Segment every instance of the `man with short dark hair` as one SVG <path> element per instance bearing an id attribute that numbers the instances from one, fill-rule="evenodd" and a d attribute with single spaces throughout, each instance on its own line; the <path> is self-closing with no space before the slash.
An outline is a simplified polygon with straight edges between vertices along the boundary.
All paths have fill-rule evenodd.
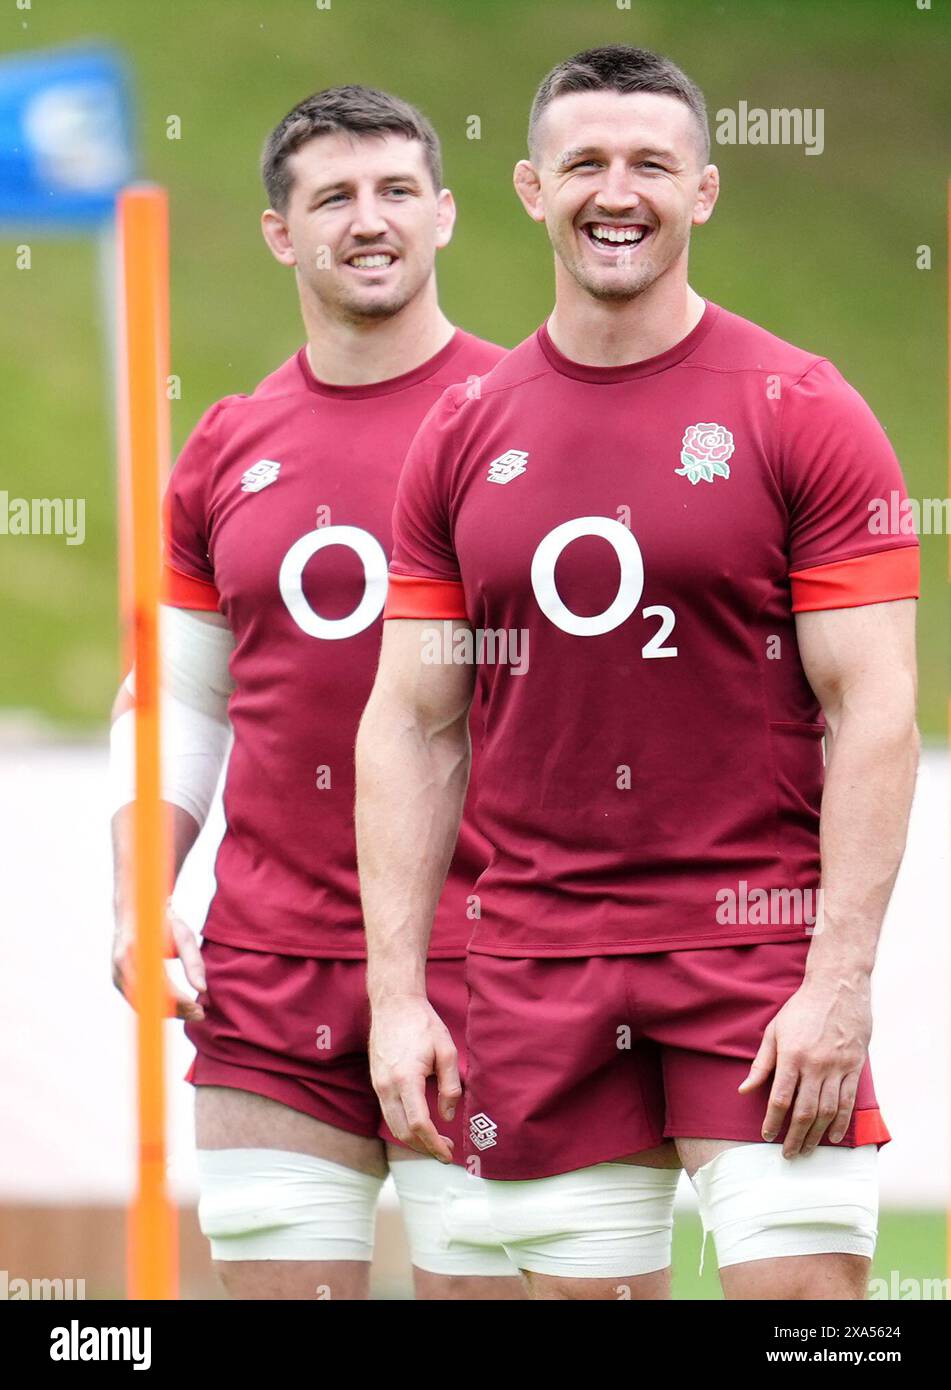
<path id="1" fill-rule="evenodd" d="M 450 241 L 455 215 L 452 194 L 442 186 L 438 140 L 428 120 L 402 100 L 366 87 L 347 86 L 316 93 L 291 111 L 267 141 L 261 167 L 271 203 L 261 222 L 274 259 L 295 272 L 308 343 L 248 395 L 231 395 L 208 409 L 180 455 L 168 489 L 163 656 L 166 744 L 163 793 L 173 819 L 176 874 L 207 815 L 231 727 L 234 737 L 224 791 L 226 824 L 201 953 L 186 925 L 171 915 L 168 931 L 199 1001 L 179 992 L 175 1005 L 198 1052 L 189 1078 L 195 1083 L 201 1222 L 226 1289 L 238 1298 L 366 1298 L 376 1199 L 389 1166 L 401 1199 L 420 1297 L 495 1298 L 520 1295 L 518 1280 L 488 1227 L 480 1181 L 392 1142 L 369 1079 L 364 941 L 352 824 L 354 737 L 377 660 L 395 486 L 406 447 L 425 413 L 449 384 L 474 380 L 504 355 L 501 349 L 451 326 L 438 306 L 434 256 Z M 488 849 L 468 825 L 449 871 L 428 962 L 428 982 L 461 1049 L 465 998 L 462 957 L 470 927 L 468 896 Z M 116 866 L 127 858 L 133 781 L 131 693 L 123 690 L 115 707 L 114 742 Z M 130 992 L 130 935 L 121 872 L 117 879 L 116 984 Z M 442 1109 L 461 1161 L 460 1118 Z"/>
<path id="2" fill-rule="evenodd" d="M 918 555 L 914 537 L 870 533 L 869 504 L 904 487 L 892 448 L 868 407 L 831 364 L 702 299 L 687 283 L 689 235 L 711 217 L 719 190 L 700 92 L 671 61 L 621 45 L 577 54 L 545 78 L 532 109 L 529 158 L 516 165 L 515 188 L 530 218 L 545 225 L 555 253 L 556 304 L 548 322 L 485 376 L 478 394 L 449 389 L 414 439 L 399 486 L 381 668 L 358 737 L 358 839 L 372 1009 L 371 1066 L 384 1111 L 399 1137 L 441 1151 L 423 1087 L 428 1071 L 453 1088 L 439 1008 L 426 997 L 423 966 L 434 892 L 452 852 L 463 796 L 454 771 L 473 685 L 471 666 L 420 665 L 420 630 L 433 623 L 524 634 L 522 670 L 486 663 L 477 672 L 486 731 L 479 772 L 478 812 L 494 853 L 477 886 L 481 912 L 470 943 L 467 1100 L 472 1158 L 489 1182 L 492 1221 L 537 1298 L 668 1297 L 673 1196 L 681 1163 L 693 1180 L 729 1298 L 862 1298 L 877 1228 L 876 1147 L 888 1139 L 868 1071 L 870 977 L 879 929 L 902 854 L 916 767 L 914 623 Z M 381 830 L 399 805 L 405 830 L 427 849 L 407 874 Z"/>

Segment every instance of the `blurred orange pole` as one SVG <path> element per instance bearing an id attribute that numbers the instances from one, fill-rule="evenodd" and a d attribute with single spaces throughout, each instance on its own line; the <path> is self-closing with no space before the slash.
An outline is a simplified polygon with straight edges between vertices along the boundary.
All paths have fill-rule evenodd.
<path id="1" fill-rule="evenodd" d="M 138 1187 L 128 1218 L 128 1291 L 131 1299 L 169 1299 L 177 1297 L 177 1214 L 167 1191 L 165 1125 L 164 1019 L 167 1013 L 167 987 L 164 966 L 164 910 L 170 864 L 166 823 L 161 804 L 158 604 L 161 560 L 161 497 L 168 464 L 168 215 L 166 192 L 155 186 L 136 186 L 123 191 L 118 204 L 120 301 L 120 576 L 125 642 L 135 663 L 136 767 L 131 895 L 136 921 L 135 958 L 137 1039 Z"/>

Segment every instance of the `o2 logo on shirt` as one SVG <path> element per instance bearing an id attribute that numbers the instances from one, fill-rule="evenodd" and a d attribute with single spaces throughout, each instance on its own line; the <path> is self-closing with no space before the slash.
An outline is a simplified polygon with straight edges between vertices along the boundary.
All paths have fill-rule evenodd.
<path id="1" fill-rule="evenodd" d="M 531 582 L 536 599 L 543 613 L 555 626 L 572 635 L 586 637 L 601 635 L 613 630 L 626 621 L 635 611 L 643 594 L 644 568 L 640 548 L 632 532 L 617 520 L 601 516 L 588 516 L 571 520 L 558 526 L 541 540 L 533 557 L 531 567 Z M 573 541 L 584 536 L 597 536 L 607 540 L 614 550 L 620 566 L 620 583 L 614 600 L 602 613 L 581 617 L 570 610 L 559 595 L 554 578 L 556 564 L 564 549 Z M 641 610 L 644 618 L 660 618 L 660 626 L 641 650 L 644 658 L 662 658 L 678 656 L 678 647 L 663 645 L 673 630 L 676 621 L 674 611 L 666 605 L 651 605 Z"/>
<path id="2" fill-rule="evenodd" d="M 308 635 L 326 640 L 340 640 L 355 636 L 371 625 L 382 613 L 386 597 L 388 578 L 388 561 L 382 545 L 372 534 L 358 527 L 347 525 L 331 525 L 318 528 L 302 537 L 291 546 L 281 565 L 278 580 L 280 593 L 291 616 L 301 629 Z M 364 567 L 365 583 L 363 596 L 352 613 L 340 619 L 326 619 L 316 612 L 304 595 L 302 583 L 304 569 L 311 558 L 319 551 L 330 545 L 344 545 L 355 552 Z"/>

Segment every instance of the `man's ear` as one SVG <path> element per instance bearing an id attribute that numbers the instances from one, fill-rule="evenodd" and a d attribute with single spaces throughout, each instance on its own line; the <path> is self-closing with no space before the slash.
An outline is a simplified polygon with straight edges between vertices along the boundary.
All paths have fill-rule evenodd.
<path id="1" fill-rule="evenodd" d="M 523 159 L 516 164 L 513 174 L 513 182 L 517 195 L 531 218 L 537 222 L 544 222 L 545 215 L 542 203 L 541 184 L 537 173 L 530 161 Z"/>
<path id="2" fill-rule="evenodd" d="M 282 265 L 292 267 L 297 266 L 297 258 L 292 245 L 286 220 L 278 213 L 270 208 L 262 212 L 261 227 L 263 236 L 274 258 Z"/>
<path id="3" fill-rule="evenodd" d="M 448 245 L 452 237 L 456 218 L 456 208 L 453 196 L 449 189 L 441 189 L 437 196 L 436 245 L 439 250 Z"/>
<path id="4" fill-rule="evenodd" d="M 702 174 L 691 220 L 693 225 L 702 225 L 708 221 L 712 215 L 719 193 L 719 172 L 717 166 L 711 164 L 704 167 Z"/>

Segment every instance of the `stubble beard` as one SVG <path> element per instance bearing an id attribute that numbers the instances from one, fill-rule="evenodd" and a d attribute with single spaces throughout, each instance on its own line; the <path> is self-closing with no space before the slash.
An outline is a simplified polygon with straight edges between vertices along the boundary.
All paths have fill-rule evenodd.
<path id="1" fill-rule="evenodd" d="M 689 232 L 684 232 L 660 266 L 653 255 L 653 247 L 647 253 L 647 258 L 638 263 L 638 252 L 629 252 L 631 264 L 625 275 L 622 261 L 616 268 L 606 268 L 607 274 L 601 275 L 592 272 L 581 256 L 561 257 L 564 264 L 578 285 L 595 299 L 606 301 L 621 301 L 634 299 L 651 287 L 671 264 L 678 259 L 689 241 Z"/>

